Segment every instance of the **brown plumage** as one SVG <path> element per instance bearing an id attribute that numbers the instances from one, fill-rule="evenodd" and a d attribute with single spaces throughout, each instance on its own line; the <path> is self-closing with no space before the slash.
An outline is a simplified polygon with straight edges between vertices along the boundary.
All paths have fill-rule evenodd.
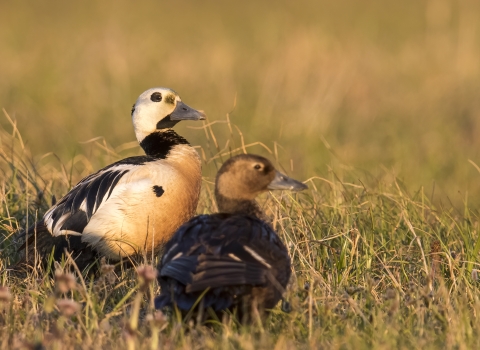
<path id="1" fill-rule="evenodd" d="M 163 257 L 158 267 L 161 292 L 155 302 L 157 309 L 175 305 L 185 314 L 197 303 L 199 298 L 204 297 L 195 310 L 203 314 L 206 308 L 211 308 L 218 313 L 224 310 L 236 312 L 240 319 L 248 320 L 252 312 L 261 312 L 273 308 L 279 301 L 290 277 L 290 258 L 287 250 L 269 223 L 264 221 L 264 215 L 255 200 L 260 193 L 273 189 L 304 190 L 305 185 L 278 172 L 267 159 L 254 155 L 240 155 L 227 160 L 218 172 L 216 179 L 215 194 L 220 213 L 195 217 L 181 227 L 167 244 Z"/>

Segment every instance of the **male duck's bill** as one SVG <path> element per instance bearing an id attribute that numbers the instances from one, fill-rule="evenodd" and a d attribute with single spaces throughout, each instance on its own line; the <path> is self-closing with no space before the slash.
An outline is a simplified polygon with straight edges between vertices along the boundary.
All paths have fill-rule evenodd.
<path id="1" fill-rule="evenodd" d="M 156 130 L 160 130 L 173 127 L 179 122 L 183 120 L 205 120 L 206 116 L 204 112 L 190 107 L 181 101 L 178 101 L 176 106 L 174 110 L 168 115 L 159 121 L 156 126 Z"/>
<path id="2" fill-rule="evenodd" d="M 189 120 L 205 120 L 206 116 L 204 112 L 190 107 L 181 101 L 178 101 L 175 110 L 170 114 L 170 118 L 172 121 Z"/>
<path id="3" fill-rule="evenodd" d="M 277 170 L 274 178 L 270 183 L 267 188 L 270 190 L 284 190 L 299 191 L 304 190 L 308 188 L 308 186 L 279 172 Z"/>

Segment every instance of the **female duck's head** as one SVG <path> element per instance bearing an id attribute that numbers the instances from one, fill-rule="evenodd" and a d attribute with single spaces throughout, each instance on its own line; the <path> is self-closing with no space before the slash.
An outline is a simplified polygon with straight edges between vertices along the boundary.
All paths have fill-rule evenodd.
<path id="1" fill-rule="evenodd" d="M 306 189 L 306 185 L 283 174 L 276 170 L 269 160 L 261 156 L 249 154 L 242 154 L 231 158 L 224 163 L 217 174 L 215 188 L 216 197 L 220 212 L 234 212 L 237 210 L 234 205 L 238 204 L 239 208 L 244 206 L 245 202 L 254 202 L 255 197 L 264 192 L 271 190 L 285 190 L 300 191 Z"/>

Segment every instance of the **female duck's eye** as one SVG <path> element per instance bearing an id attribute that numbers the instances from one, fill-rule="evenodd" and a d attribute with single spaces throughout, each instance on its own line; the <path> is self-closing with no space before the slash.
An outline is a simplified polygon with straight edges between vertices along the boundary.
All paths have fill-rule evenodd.
<path id="1" fill-rule="evenodd" d="M 154 92 L 151 96 L 151 101 L 156 102 L 161 102 L 162 100 L 162 94 L 159 92 Z"/>
<path id="2" fill-rule="evenodd" d="M 254 167 L 254 169 L 259 170 L 261 169 L 261 166 L 258 164 L 257 163 Z"/>

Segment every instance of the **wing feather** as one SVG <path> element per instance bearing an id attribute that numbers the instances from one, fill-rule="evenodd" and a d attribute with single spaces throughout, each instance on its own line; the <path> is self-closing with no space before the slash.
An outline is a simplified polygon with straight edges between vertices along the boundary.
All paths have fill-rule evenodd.
<path id="1" fill-rule="evenodd" d="M 229 257 L 218 257 L 207 256 L 198 266 L 196 272 L 193 276 L 192 282 L 186 286 L 186 292 L 195 292 L 204 290 L 209 287 L 210 289 L 240 285 L 262 285 L 266 283 L 266 278 L 267 270 L 263 265 L 252 263 L 248 263 L 241 261 L 236 261 Z"/>
<path id="2" fill-rule="evenodd" d="M 183 225 L 166 245 L 165 253 L 158 268 L 160 272 L 158 280 L 162 291 L 157 303 L 159 307 L 175 304 L 182 310 L 189 310 L 200 296 L 204 296 L 204 307 L 212 306 L 216 310 L 229 308 L 240 303 L 243 297 L 251 295 L 253 289 L 265 291 L 265 307 L 270 308 L 276 304 L 290 277 L 290 260 L 287 250 L 271 226 L 254 217 L 228 214 L 199 215 Z"/>
<path id="3" fill-rule="evenodd" d="M 88 176 L 81 181 L 54 206 L 45 214 L 44 219 L 45 224 L 49 231 L 55 236 L 62 234 L 63 229 L 81 234 L 93 215 L 94 215 L 105 201 L 109 199 L 115 187 L 125 174 L 138 169 L 138 166 L 157 159 L 150 157 L 130 157 L 113 164 L 95 173 Z"/>
<path id="4" fill-rule="evenodd" d="M 112 192 L 116 185 L 119 181 L 121 178 L 127 171 L 122 171 L 124 172 L 121 172 L 115 176 L 110 186 L 109 187 L 110 189 L 108 193 L 107 198 L 108 199 L 112 193 Z"/>
<path id="5" fill-rule="evenodd" d="M 195 270 L 196 263 L 197 257 L 193 256 L 188 257 L 182 257 L 171 261 L 162 268 L 160 272 L 161 276 L 173 278 L 178 281 L 186 285 L 192 281 L 192 274 Z"/>

